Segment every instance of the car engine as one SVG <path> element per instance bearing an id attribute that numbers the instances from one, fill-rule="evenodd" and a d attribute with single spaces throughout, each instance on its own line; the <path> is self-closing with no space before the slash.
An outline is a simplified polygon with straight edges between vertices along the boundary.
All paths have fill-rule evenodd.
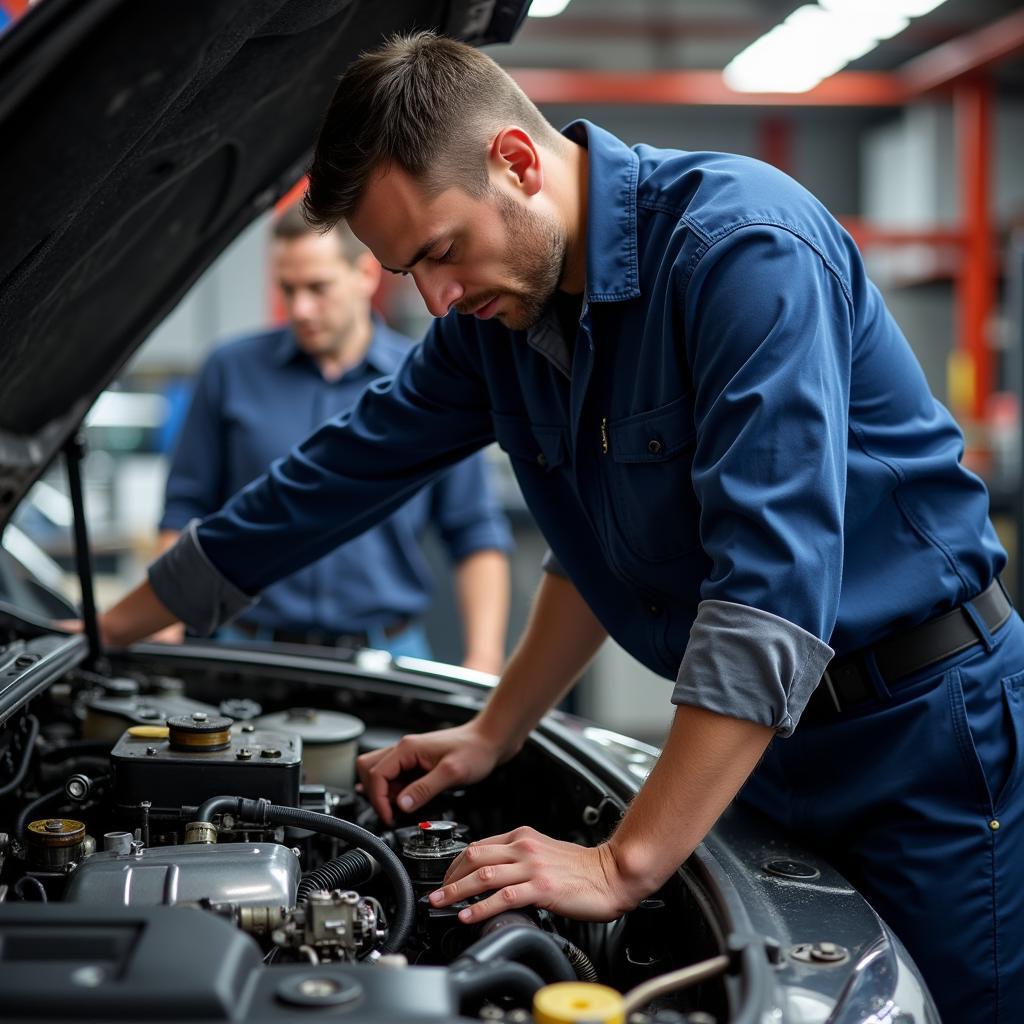
<path id="1" fill-rule="evenodd" d="M 372 728 L 352 711 L 314 704 L 288 705 L 280 686 L 261 695 L 270 711 L 248 695 L 214 702 L 191 695 L 184 679 L 144 674 L 117 676 L 77 670 L 51 688 L 45 700 L 7 722 L 0 762 L 10 768 L 0 801 L 0 902 L 36 909 L 63 923 L 61 943 L 82 919 L 98 934 L 122 920 L 146 920 L 150 935 L 187 920 L 190 940 L 203 947 L 203 929 L 213 928 L 235 957 L 259 957 L 266 978 L 277 979 L 274 999 L 296 1006 L 340 1006 L 361 991 L 365 1019 L 398 1019 L 413 1007 L 441 1019 L 532 1020 L 531 1003 L 542 987 L 584 983 L 575 999 L 599 998 L 602 982 L 623 990 L 658 977 L 703 953 L 715 953 L 716 936 L 696 928 L 689 943 L 672 942 L 679 915 L 695 916 L 682 886 L 672 886 L 615 923 L 583 925 L 535 908 L 505 912 L 473 928 L 457 921 L 460 907 L 432 908 L 427 898 L 468 843 L 526 821 L 551 830 L 555 820 L 582 823 L 567 837 L 591 845 L 609 832 L 622 808 L 591 791 L 568 773 L 557 783 L 542 763 L 501 770 L 487 784 L 442 795 L 421 817 L 386 827 L 356 787 L 355 757 L 394 740 L 395 729 Z M 699 1002 L 684 990 L 656 999 L 637 1020 L 710 1024 L 727 1004 L 719 985 L 711 998 L 706 985 Z M 109 970 L 77 946 L 60 955 L 101 971 Z M 0 949 L 25 940 L 0 928 Z"/>

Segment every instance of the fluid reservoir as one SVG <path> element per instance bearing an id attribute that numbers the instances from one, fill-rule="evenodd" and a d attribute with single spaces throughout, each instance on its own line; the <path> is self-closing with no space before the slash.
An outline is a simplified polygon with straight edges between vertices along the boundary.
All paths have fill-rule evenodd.
<path id="1" fill-rule="evenodd" d="M 442 884 L 448 868 L 468 844 L 459 837 L 464 828 L 454 822 L 442 820 L 431 821 L 427 820 L 416 825 L 396 829 L 396 836 L 401 844 L 401 858 L 408 871 L 416 892 L 431 891 Z"/>
<path id="2" fill-rule="evenodd" d="M 359 718 L 339 712 L 309 708 L 295 708 L 282 712 L 263 716 L 254 722 L 258 727 L 301 737 L 303 748 L 303 770 L 306 783 L 351 790 L 355 784 L 355 763 L 359 738 L 365 730 L 365 725 Z"/>
<path id="3" fill-rule="evenodd" d="M 39 819 L 28 824 L 25 835 L 27 859 L 32 867 L 45 870 L 62 870 L 72 863 L 80 861 L 86 849 L 86 831 L 84 823 L 76 820 L 63 818 Z"/>

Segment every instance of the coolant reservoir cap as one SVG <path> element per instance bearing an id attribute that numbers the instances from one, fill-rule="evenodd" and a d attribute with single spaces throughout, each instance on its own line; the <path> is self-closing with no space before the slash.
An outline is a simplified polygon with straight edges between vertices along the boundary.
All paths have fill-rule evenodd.
<path id="1" fill-rule="evenodd" d="M 82 842 L 86 835 L 84 823 L 73 819 L 53 818 L 45 818 L 31 822 L 27 827 L 27 840 L 35 846 L 54 847 L 72 846 Z"/>
<path id="2" fill-rule="evenodd" d="M 262 716 L 255 724 L 261 728 L 299 736 L 305 745 L 312 745 L 350 742 L 361 736 L 365 729 L 364 723 L 356 717 L 336 711 L 307 708 L 294 708 L 281 712 Z"/>
<path id="3" fill-rule="evenodd" d="M 619 992 L 607 986 L 581 982 L 561 982 L 541 987 L 534 996 L 533 1013 L 535 1024 L 624 1024 L 624 1007 L 623 998 Z"/>
<path id="4" fill-rule="evenodd" d="M 231 719 L 224 716 L 202 712 L 196 712 L 190 715 L 183 715 L 170 718 L 167 723 L 169 731 L 170 745 L 177 750 L 208 750 L 213 751 L 227 748 L 230 744 L 230 729 L 233 723 Z"/>

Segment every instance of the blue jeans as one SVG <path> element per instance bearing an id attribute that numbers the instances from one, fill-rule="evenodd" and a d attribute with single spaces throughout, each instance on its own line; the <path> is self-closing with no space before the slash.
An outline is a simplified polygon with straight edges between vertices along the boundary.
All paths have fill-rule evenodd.
<path id="1" fill-rule="evenodd" d="M 1014 1024 L 1024 1018 L 1024 626 L 1016 613 L 987 641 L 903 681 L 884 706 L 829 722 L 799 727 L 791 738 L 775 741 L 741 795 L 842 871 L 900 937 L 923 972 L 944 1021 L 954 1024 Z"/>
<path id="2" fill-rule="evenodd" d="M 397 635 L 387 637 L 383 627 L 372 627 L 366 630 L 368 638 L 368 647 L 389 652 L 394 657 L 412 657 L 426 659 L 432 659 L 432 653 L 423 625 L 413 622 Z M 213 638 L 216 642 L 228 644 L 243 644 L 254 641 L 264 643 L 273 641 L 272 630 L 268 627 L 257 627 L 255 632 L 245 632 L 228 624 L 220 627 Z"/>

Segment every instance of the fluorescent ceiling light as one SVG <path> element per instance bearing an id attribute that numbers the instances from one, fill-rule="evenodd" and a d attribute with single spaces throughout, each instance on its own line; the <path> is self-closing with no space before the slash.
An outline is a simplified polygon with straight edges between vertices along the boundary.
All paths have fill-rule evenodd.
<path id="1" fill-rule="evenodd" d="M 733 90 L 755 92 L 801 92 L 810 90 L 821 81 L 870 51 L 882 40 L 890 38 L 907 28 L 910 19 L 936 8 L 944 0 L 821 0 L 821 4 L 805 4 L 735 57 L 723 71 L 724 80 Z"/>
<path id="2" fill-rule="evenodd" d="M 946 0 L 819 0 L 820 5 L 828 10 L 840 12 L 863 13 L 878 11 L 890 13 L 907 18 L 919 17 L 930 12 L 942 4 Z"/>
<path id="3" fill-rule="evenodd" d="M 528 16 L 533 17 L 553 17 L 562 13 L 568 5 L 571 0 L 533 0 L 528 11 Z"/>

